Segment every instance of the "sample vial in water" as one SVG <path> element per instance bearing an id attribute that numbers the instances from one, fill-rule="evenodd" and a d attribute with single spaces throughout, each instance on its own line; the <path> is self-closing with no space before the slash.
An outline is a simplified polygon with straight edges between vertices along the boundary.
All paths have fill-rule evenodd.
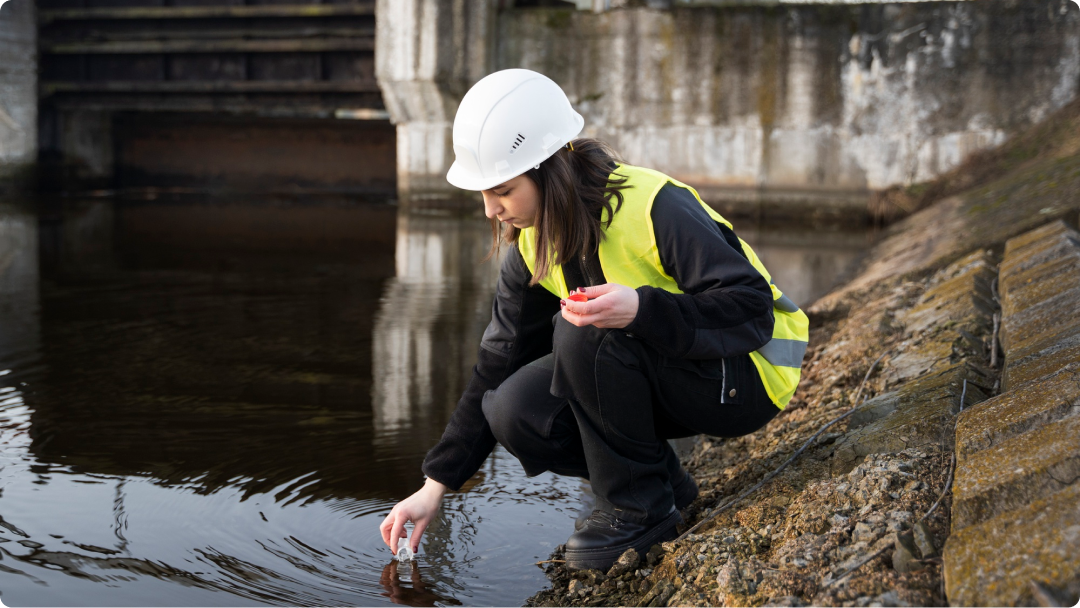
<path id="1" fill-rule="evenodd" d="M 399 546 L 396 557 L 399 562 L 403 562 L 410 561 L 414 559 L 414 554 L 410 547 L 406 544 Z"/>

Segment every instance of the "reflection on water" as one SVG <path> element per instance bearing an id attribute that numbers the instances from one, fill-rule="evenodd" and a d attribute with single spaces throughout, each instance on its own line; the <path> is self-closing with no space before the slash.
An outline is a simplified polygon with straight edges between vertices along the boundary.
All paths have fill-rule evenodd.
<path id="1" fill-rule="evenodd" d="M 376 528 L 392 505 L 422 485 L 420 465 L 427 449 L 437 440 L 470 374 L 480 336 L 489 316 L 497 263 L 480 264 L 490 239 L 483 219 L 431 213 L 399 216 L 394 206 L 323 201 L 285 202 L 71 201 L 37 211 L 0 207 L 0 596 L 6 605 L 457 605 L 518 604 L 547 583 L 534 564 L 567 538 L 584 493 L 579 481 L 546 475 L 527 480 L 514 459 L 499 448 L 463 492 L 451 494 L 427 534 L 417 563 L 397 564 L 383 544 Z M 764 233 L 744 236 L 765 256 L 785 251 L 782 238 L 771 251 Z"/>
<path id="2" fill-rule="evenodd" d="M 8 208 L 0 210 L 0 592 L 6 605 L 231 605 L 514 604 L 546 583 L 533 565 L 568 535 L 579 499 L 580 484 L 548 475 L 526 480 L 513 458 L 500 450 L 490 458 L 467 492 L 450 495 L 416 562 L 398 570 L 376 529 L 392 504 L 420 487 L 422 456 L 438 437 L 465 381 L 490 307 L 494 266 L 479 264 L 488 229 L 481 219 L 438 216 L 401 219 L 390 205 L 129 202 L 75 201 L 38 213 Z"/>

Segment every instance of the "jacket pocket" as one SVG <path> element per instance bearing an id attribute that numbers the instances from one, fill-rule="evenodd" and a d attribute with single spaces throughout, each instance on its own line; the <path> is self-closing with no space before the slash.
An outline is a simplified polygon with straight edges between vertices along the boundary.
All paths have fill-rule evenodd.
<path id="1" fill-rule="evenodd" d="M 749 373 L 753 371 L 756 375 L 756 369 L 750 369 L 754 367 L 749 355 L 723 358 L 723 386 L 721 392 L 721 402 L 727 404 L 743 404 L 750 395 L 750 387 L 748 383 L 750 379 Z"/>
<path id="2" fill-rule="evenodd" d="M 709 397 L 717 402 L 721 401 L 725 373 L 722 359 L 710 360 L 695 360 L 666 358 L 662 361 L 661 378 L 670 388 L 673 393 L 687 391 L 696 395 Z"/>

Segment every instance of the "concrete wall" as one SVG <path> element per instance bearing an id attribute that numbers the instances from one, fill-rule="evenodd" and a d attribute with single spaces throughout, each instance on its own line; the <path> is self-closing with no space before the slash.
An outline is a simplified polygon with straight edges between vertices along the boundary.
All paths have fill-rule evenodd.
<path id="1" fill-rule="evenodd" d="M 397 129 L 398 190 L 404 196 L 449 191 L 444 176 L 453 160 L 452 125 L 458 102 L 472 84 L 488 73 L 494 36 L 495 4 L 494 0 L 376 0 L 376 76 L 383 94 L 384 102 Z"/>
<path id="2" fill-rule="evenodd" d="M 661 169 L 707 190 L 713 200 L 745 199 L 748 192 L 849 194 L 927 180 L 951 168 L 975 150 L 1001 143 L 1013 132 L 1043 118 L 1076 96 L 1080 77 L 1080 11 L 1070 0 L 994 0 L 986 2 L 931 2 L 845 6 L 676 6 L 672 9 L 624 8 L 596 14 L 572 9 L 502 9 L 490 30 L 495 50 L 488 71 L 520 66 L 543 72 L 561 84 L 586 120 L 586 135 L 608 140 L 631 162 Z M 387 102 L 399 130 L 399 183 L 408 180 L 437 188 L 453 157 L 447 146 L 414 146 L 402 133 L 423 122 L 391 105 Z M 454 82 L 455 90 L 429 78 L 439 92 L 439 124 L 452 123 L 456 91 L 476 74 L 472 71 Z M 378 69 L 401 62 L 401 51 L 377 37 Z M 414 12 L 415 22 L 434 31 L 433 22 Z"/>
<path id="3" fill-rule="evenodd" d="M 37 37 L 34 0 L 11 0 L 0 3 L 0 180 L 35 162 L 37 153 Z"/>

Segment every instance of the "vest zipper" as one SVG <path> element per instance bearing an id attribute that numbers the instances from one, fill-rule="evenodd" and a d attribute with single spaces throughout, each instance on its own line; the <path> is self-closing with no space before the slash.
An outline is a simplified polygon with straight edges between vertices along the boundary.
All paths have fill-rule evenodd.
<path id="1" fill-rule="evenodd" d="M 581 253 L 581 264 L 582 272 L 586 281 L 587 286 L 594 286 L 594 282 L 592 277 L 589 272 L 585 253 Z"/>

